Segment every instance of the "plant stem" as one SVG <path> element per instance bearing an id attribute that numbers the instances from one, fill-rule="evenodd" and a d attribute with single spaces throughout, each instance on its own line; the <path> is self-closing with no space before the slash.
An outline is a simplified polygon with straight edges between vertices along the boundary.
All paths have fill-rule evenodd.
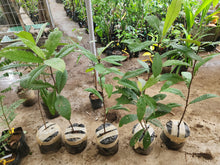
<path id="1" fill-rule="evenodd" d="M 106 132 L 105 125 L 107 117 L 106 111 L 105 100 L 103 95 L 105 94 L 103 93 L 104 91 L 101 79 L 101 78 L 100 76 L 100 81 L 101 93 L 103 100 L 103 106 L 105 114 L 104 123 L 103 121 L 104 127 L 103 125 L 104 131 L 105 134 Z"/>
<path id="2" fill-rule="evenodd" d="M 50 68 L 50 72 L 52 79 L 54 83 L 54 87 L 56 83 L 54 76 L 53 75 L 52 69 L 53 68 L 49 67 Z"/>
<path id="3" fill-rule="evenodd" d="M 46 130 L 47 128 L 46 123 L 43 116 L 42 108 L 40 104 L 40 100 L 39 91 L 38 89 L 38 104 L 41 116 L 41 117 L 43 121 L 43 123 L 45 127 Z"/>
<path id="4" fill-rule="evenodd" d="M 10 133 L 11 129 L 7 118 L 5 114 L 3 103 L 2 99 L 1 101 L 1 106 L 3 115 L 6 123 Z"/>
<path id="5" fill-rule="evenodd" d="M 74 132 L 74 130 L 72 122 L 69 120 L 68 120 L 70 125 L 72 129 L 72 132 Z"/>
<path id="6" fill-rule="evenodd" d="M 180 121 L 178 125 L 178 129 L 179 131 L 179 127 L 185 115 L 187 108 L 189 105 L 189 100 L 191 88 L 192 82 L 194 78 L 195 75 L 194 72 L 197 61 L 198 60 L 195 60 L 193 65 L 191 73 L 192 77 L 190 82 L 189 85 L 188 89 L 187 94 L 185 105 L 184 111 L 181 117 Z M 199 47 L 197 51 L 197 55 L 198 54 L 200 47 Z"/>

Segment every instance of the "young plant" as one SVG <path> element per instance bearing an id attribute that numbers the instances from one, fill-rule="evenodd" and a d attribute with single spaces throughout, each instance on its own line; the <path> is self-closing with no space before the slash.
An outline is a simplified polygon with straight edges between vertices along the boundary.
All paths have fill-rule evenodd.
<path id="1" fill-rule="evenodd" d="M 103 52 L 112 42 L 105 47 L 99 48 L 98 49 L 98 55 L 97 57 L 89 51 L 85 49 L 79 45 L 75 43 L 73 43 L 81 52 L 83 54 L 94 63 L 94 65 L 86 70 L 86 72 L 90 72 L 96 70 L 94 71 L 98 72 L 98 76 L 96 79 L 99 83 L 100 88 L 100 92 L 98 91 L 98 87 L 95 85 L 96 88 L 90 88 L 84 89 L 87 91 L 92 93 L 97 96 L 97 97 L 103 101 L 104 115 L 105 113 L 104 124 L 104 133 L 106 132 L 105 128 L 106 118 L 107 114 L 110 109 L 121 109 L 121 108 L 125 110 L 126 109 L 119 106 L 108 108 L 106 106 L 104 94 L 104 90 L 107 94 L 109 99 L 111 97 L 113 89 L 113 85 L 112 84 L 108 84 L 105 82 L 107 75 L 111 74 L 109 73 L 114 73 L 119 75 L 123 75 L 122 74 L 117 68 L 113 67 L 109 68 L 104 66 L 103 62 L 105 62 L 116 65 L 122 65 L 118 62 L 125 60 L 126 57 L 122 56 L 110 56 L 102 58 L 102 56 L 101 58 Z"/>
<path id="2" fill-rule="evenodd" d="M 148 131 L 147 123 L 151 123 L 159 127 L 163 126 L 157 118 L 166 114 L 170 112 L 172 107 L 180 106 L 174 103 L 165 104 L 158 102 L 166 98 L 166 94 L 159 94 L 152 96 L 146 94 L 147 89 L 161 81 L 167 80 L 167 76 L 173 81 L 177 82 L 182 81 L 180 76 L 174 74 L 170 74 L 165 76 L 160 74 L 163 66 L 160 54 L 155 54 L 152 66 L 152 71 L 153 73 L 146 82 L 144 79 L 138 78 L 138 80 L 134 79 L 131 80 L 130 78 L 136 77 L 145 72 L 149 72 L 149 68 L 147 64 L 139 60 L 138 62 L 144 67 L 133 71 L 129 71 L 124 74 L 121 79 L 120 77 L 113 78 L 118 81 L 119 86 L 116 87 L 117 90 L 113 93 L 121 94 L 121 96 L 115 100 L 117 100 L 117 105 L 126 104 L 132 104 L 136 106 L 136 114 L 130 114 L 126 115 L 120 120 L 119 125 L 120 127 L 136 120 L 140 123 L 142 129 L 139 131 L 131 138 L 130 143 L 131 146 L 134 146 L 139 139 L 143 138 L 143 145 L 146 150 L 151 143 L 151 139 L 150 135 Z"/>
<path id="3" fill-rule="evenodd" d="M 61 44 L 60 43 L 62 36 L 62 32 L 57 29 L 51 32 L 42 48 L 37 46 L 38 41 L 39 41 L 44 29 L 47 26 L 44 24 L 41 29 L 36 39 L 36 41 L 30 33 L 23 31 L 16 34 L 19 38 L 18 40 L 22 41 L 24 45 L 23 47 L 19 46 L 20 47 L 9 47 L 1 50 L 0 56 L 15 61 L 29 63 L 34 64 L 37 66 L 27 74 L 23 76 L 20 82 L 20 85 L 25 88 L 33 89 L 34 90 L 38 90 L 38 94 L 40 93 L 44 102 L 48 107 L 51 113 L 51 114 L 55 114 L 55 111 L 58 111 L 58 113 L 69 121 L 70 123 L 71 109 L 68 99 L 61 95 L 61 93 L 66 83 L 67 79 L 67 72 L 65 68 L 65 63 L 63 59 L 61 59 L 73 51 L 73 45 L 69 45 Z M 61 50 L 57 52 L 56 50 L 59 45 L 65 45 Z M 43 118 L 43 120 L 45 127 L 47 126 Z M 52 80 L 52 83 L 49 81 Z M 39 103 L 39 96 L 38 101 Z"/>

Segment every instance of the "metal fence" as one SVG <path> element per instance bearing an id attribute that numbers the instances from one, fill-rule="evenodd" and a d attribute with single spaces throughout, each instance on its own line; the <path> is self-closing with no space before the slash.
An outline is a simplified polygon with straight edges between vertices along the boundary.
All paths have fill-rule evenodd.
<path id="1" fill-rule="evenodd" d="M 32 29 L 32 32 L 37 29 L 41 29 L 40 28 L 44 23 L 48 22 L 48 27 L 52 28 L 53 26 L 53 22 L 52 22 L 50 9 L 47 0 L 0 0 L 0 45 L 10 42 L 15 38 L 14 32 L 17 32 L 25 30 L 30 32 Z"/>

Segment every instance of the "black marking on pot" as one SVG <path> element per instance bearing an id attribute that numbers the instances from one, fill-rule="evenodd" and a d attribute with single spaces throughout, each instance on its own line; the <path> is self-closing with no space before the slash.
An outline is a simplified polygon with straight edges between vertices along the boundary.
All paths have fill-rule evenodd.
<path id="1" fill-rule="evenodd" d="M 171 120 L 167 122 L 166 125 L 168 133 L 171 134 L 172 126 L 172 121 Z"/>
<path id="2" fill-rule="evenodd" d="M 115 136 L 111 136 L 106 138 L 101 141 L 100 142 L 100 143 L 105 145 L 113 143 L 116 139 L 117 139 L 118 135 L 113 135 Z"/>
<path id="3" fill-rule="evenodd" d="M 48 142 L 52 140 L 53 138 L 57 136 L 59 132 L 58 131 L 54 133 L 45 139 L 43 142 Z"/>
<path id="4" fill-rule="evenodd" d="M 67 141 L 74 141 L 81 140 L 81 138 L 71 138 L 67 139 Z"/>
<path id="5" fill-rule="evenodd" d="M 75 133 L 81 134 L 85 134 L 85 132 L 81 130 L 75 130 L 74 132 L 70 131 L 69 132 L 65 132 L 65 135 Z"/>
<path id="6" fill-rule="evenodd" d="M 54 125 L 56 124 L 54 123 L 50 123 L 50 125 L 48 125 L 47 126 L 48 122 L 46 122 L 46 128 L 48 128 Z M 45 127 L 44 123 L 43 125 L 38 128 L 39 131 L 42 127 Z"/>
<path id="7" fill-rule="evenodd" d="M 96 132 L 100 131 L 100 130 L 104 129 L 104 124 L 100 125 L 96 130 Z M 111 127 L 111 123 L 105 123 L 105 128 L 109 127 L 110 125 Z"/>
<path id="8" fill-rule="evenodd" d="M 187 124 L 184 122 L 185 128 L 185 138 L 189 137 L 190 135 L 190 130 Z"/>
<path id="9" fill-rule="evenodd" d="M 114 131 L 118 129 L 116 128 L 111 130 L 110 130 L 106 132 L 105 133 L 106 134 Z M 101 134 L 100 134 L 96 137 L 98 138 L 104 135 L 104 133 Z"/>
<path id="10" fill-rule="evenodd" d="M 134 130 L 135 130 L 139 123 L 138 123 L 133 127 L 132 132 L 132 134 L 134 134 Z"/>
<path id="11" fill-rule="evenodd" d="M 81 128 L 85 127 L 84 124 L 73 123 L 75 124 L 71 125 L 74 127 L 83 127 Z M 69 129 L 71 126 L 68 127 Z"/>

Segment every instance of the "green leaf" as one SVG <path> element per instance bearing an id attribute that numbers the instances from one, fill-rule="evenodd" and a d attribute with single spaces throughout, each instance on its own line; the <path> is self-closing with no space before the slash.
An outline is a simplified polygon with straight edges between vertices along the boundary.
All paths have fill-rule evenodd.
<path id="1" fill-rule="evenodd" d="M 146 131 L 143 138 L 143 145 L 144 149 L 146 149 L 150 146 L 151 142 L 151 137 L 148 131 Z"/>
<path id="2" fill-rule="evenodd" d="M 58 96 L 55 103 L 55 108 L 59 114 L 63 117 L 68 120 L 70 120 L 71 114 L 71 106 L 68 100 L 68 99 L 63 96 Z"/>
<path id="3" fill-rule="evenodd" d="M 194 17 L 195 18 L 202 10 L 206 8 L 206 6 L 207 6 L 214 0 L 204 0 L 203 2 L 196 11 Z"/>
<path id="4" fill-rule="evenodd" d="M 218 5 L 219 0 L 213 0 L 213 7 L 216 7 L 217 3 Z"/>
<path id="5" fill-rule="evenodd" d="M 176 83 L 183 81 L 183 78 L 180 76 L 176 74 L 168 73 L 164 74 L 162 74 L 160 78 L 160 81 L 170 81 Z"/>
<path id="6" fill-rule="evenodd" d="M 122 96 L 116 99 L 118 105 L 119 104 L 133 104 L 133 102 L 134 100 L 123 95 Z"/>
<path id="7" fill-rule="evenodd" d="M 27 39 L 26 40 L 31 42 L 34 44 L 35 44 L 35 41 L 31 33 L 24 31 L 22 31 L 18 33 L 15 33 L 16 37 L 17 35 L 23 42 L 23 39 Z"/>
<path id="8" fill-rule="evenodd" d="M 122 65 L 119 63 L 118 62 L 125 60 L 127 57 L 119 55 L 111 55 L 113 56 L 108 56 L 104 58 L 102 58 L 102 61 L 105 61 L 112 64 L 117 65 Z"/>
<path id="9" fill-rule="evenodd" d="M 152 115 L 146 120 L 149 120 L 157 118 L 161 116 L 165 115 L 171 111 L 171 108 L 168 106 L 164 104 L 158 103 L 157 105 L 157 109 L 154 114 L 153 112 Z"/>
<path id="10" fill-rule="evenodd" d="M 37 44 L 41 37 L 47 24 L 48 23 L 44 23 L 41 27 L 36 39 L 36 44 Z"/>
<path id="11" fill-rule="evenodd" d="M 191 65 L 187 63 L 179 60 L 168 60 L 163 63 L 163 67 L 175 65 L 180 65 L 189 66 Z"/>
<path id="12" fill-rule="evenodd" d="M 138 100 L 136 105 L 137 107 L 137 115 L 139 122 L 140 120 L 140 123 L 143 118 L 145 113 L 146 107 L 145 97 L 143 96 L 141 96 Z"/>
<path id="13" fill-rule="evenodd" d="M 181 40 L 186 42 L 187 43 L 192 43 L 197 45 L 198 46 L 202 45 L 201 44 L 201 42 L 196 40 L 188 39 L 181 39 Z"/>
<path id="14" fill-rule="evenodd" d="M 159 41 L 161 39 L 162 35 L 162 29 L 160 28 L 161 22 L 157 16 L 149 16 L 145 17 L 145 18 L 150 26 L 155 30 L 157 31 L 159 36 Z"/>
<path id="15" fill-rule="evenodd" d="M 55 107 L 56 97 L 56 91 L 55 90 L 52 92 L 48 92 L 48 94 L 46 98 L 45 97 L 46 101 L 46 105 L 48 106 L 49 110 L 52 115 L 55 115 L 56 111 Z"/>
<path id="16" fill-rule="evenodd" d="M 114 73 L 121 76 L 125 75 L 121 72 L 120 71 L 118 68 L 110 67 L 112 68 L 107 68 L 105 69 L 111 73 Z"/>
<path id="17" fill-rule="evenodd" d="M 53 88 L 55 87 L 51 84 L 46 82 L 44 82 L 41 80 L 36 80 L 32 81 L 29 85 L 28 81 L 22 81 L 20 82 L 20 86 L 24 87 L 25 88 L 36 90 L 49 88 Z"/>
<path id="18" fill-rule="evenodd" d="M 104 73 L 106 70 L 105 66 L 102 64 L 98 64 L 100 63 L 96 64 L 94 69 L 99 73 Z"/>
<path id="19" fill-rule="evenodd" d="M 144 91 L 146 89 L 158 83 L 158 82 L 160 78 L 160 76 L 157 76 L 156 78 L 152 75 L 148 80 L 142 90 Z"/>
<path id="20" fill-rule="evenodd" d="M 128 80 L 129 79 L 123 79 L 117 82 L 125 87 L 132 89 L 136 91 L 140 91 L 139 90 L 137 86 L 136 82 Z"/>
<path id="21" fill-rule="evenodd" d="M 175 48 L 174 50 L 171 50 L 166 52 L 161 55 L 161 57 L 162 59 L 166 57 L 174 56 L 179 53 L 178 52 Z"/>
<path id="22" fill-rule="evenodd" d="M 0 67 L 0 71 L 2 71 L 14 68 L 26 67 L 31 66 L 35 66 L 32 64 L 10 64 Z"/>
<path id="23" fill-rule="evenodd" d="M 60 51 L 55 54 L 55 57 L 58 58 L 62 58 L 74 51 L 74 46 L 72 45 L 67 45 L 63 47 Z"/>
<path id="24" fill-rule="evenodd" d="M 65 85 L 67 81 L 68 76 L 67 71 L 65 68 L 64 72 L 58 71 L 56 73 L 56 83 L 57 93 L 60 94 Z"/>
<path id="25" fill-rule="evenodd" d="M 156 54 L 155 55 L 153 60 L 152 69 L 154 77 L 156 77 L 161 73 L 162 69 L 162 61 L 161 57 L 158 53 Z"/>
<path id="26" fill-rule="evenodd" d="M 164 100 L 165 99 L 167 95 L 165 94 L 156 94 L 158 95 L 154 95 L 153 98 L 156 102 L 162 100 Z"/>
<path id="27" fill-rule="evenodd" d="M 179 96 L 183 98 L 184 100 L 185 98 L 185 97 L 182 92 L 183 91 L 178 90 L 180 89 L 172 88 L 168 88 L 162 91 L 163 92 L 168 92 Z"/>
<path id="28" fill-rule="evenodd" d="M 171 26 L 175 20 L 177 16 L 178 16 L 181 9 L 182 1 L 183 0 L 172 0 L 172 1 L 167 11 L 167 12 L 164 25 L 163 32 L 163 37 L 164 37 Z"/>
<path id="29" fill-rule="evenodd" d="M 104 84 L 104 88 L 108 96 L 108 98 L 110 98 L 112 94 L 113 89 L 113 85 L 109 84 Z"/>
<path id="30" fill-rule="evenodd" d="M 31 71 L 28 75 L 28 84 L 30 84 L 35 81 L 44 70 L 47 66 L 45 65 L 40 65 L 40 66 Z"/>
<path id="31" fill-rule="evenodd" d="M 171 108 L 171 109 L 177 107 L 181 107 L 183 105 L 176 103 L 168 103 L 167 106 Z"/>
<path id="32" fill-rule="evenodd" d="M 57 30 L 54 30 L 54 31 L 50 33 L 47 40 L 46 39 L 45 47 L 47 50 L 46 55 L 47 59 L 52 55 L 59 44 L 62 36 L 62 32 Z"/>
<path id="33" fill-rule="evenodd" d="M 122 78 L 123 79 L 127 79 L 133 77 L 135 77 L 147 71 L 147 69 L 145 68 L 139 68 L 141 69 L 137 69 L 133 71 L 127 71 Z"/>
<path id="34" fill-rule="evenodd" d="M 151 97 L 147 95 L 144 95 L 145 102 L 150 108 L 154 110 L 155 108 L 156 110 L 157 105 L 156 101 Z"/>
<path id="35" fill-rule="evenodd" d="M 143 135 L 144 129 L 142 129 L 136 133 L 131 139 L 130 142 L 130 146 L 134 147 L 133 146 L 137 143 L 138 140 L 139 142 L 140 137 Z"/>
<path id="36" fill-rule="evenodd" d="M 97 49 L 98 54 L 100 57 L 102 53 L 115 41 L 112 41 L 109 43 L 104 47 L 102 47 Z"/>
<path id="37" fill-rule="evenodd" d="M 143 91 L 143 87 L 145 86 L 146 82 L 144 79 L 140 78 L 138 78 L 137 85 L 139 89 L 139 91 L 143 92 L 141 91 Z"/>
<path id="38" fill-rule="evenodd" d="M 130 110 L 126 108 L 121 105 L 116 105 L 114 106 L 113 106 L 109 108 L 107 108 L 107 111 L 112 110 L 123 110 L 128 111 Z"/>
<path id="39" fill-rule="evenodd" d="M 97 97 L 103 101 L 103 97 L 101 95 L 96 89 L 92 88 L 89 88 L 85 89 L 85 91 L 95 94 Z"/>
<path id="40" fill-rule="evenodd" d="M 140 42 L 134 42 L 129 44 L 128 47 L 131 52 L 137 52 L 141 51 L 145 49 L 148 49 L 149 46 L 155 44 L 153 43 L 157 43 L 153 41 L 148 41 L 142 42 L 138 41 Z"/>
<path id="41" fill-rule="evenodd" d="M 202 101 L 208 99 L 212 98 L 219 97 L 218 95 L 210 94 L 205 94 L 203 95 L 198 97 L 189 103 L 190 104 L 191 104 Z"/>
<path id="42" fill-rule="evenodd" d="M 149 67 L 147 63 L 140 60 L 137 60 L 140 65 L 141 65 L 146 69 L 148 69 L 145 71 L 149 72 Z"/>
<path id="43" fill-rule="evenodd" d="M 31 52 L 28 51 L 18 50 L 13 49 L 11 50 L 0 51 L 0 57 L 4 57 L 13 61 L 24 62 L 38 63 L 42 63 L 43 61 L 42 59 L 36 56 Z"/>
<path id="44" fill-rule="evenodd" d="M 137 120 L 137 115 L 135 114 L 127 114 L 129 115 L 124 115 L 126 116 L 122 117 L 119 123 L 119 127 L 122 127 L 124 125 L 134 121 Z"/>
<path id="45" fill-rule="evenodd" d="M 64 60 L 59 58 L 52 58 L 47 60 L 46 61 L 45 59 L 44 64 L 58 70 L 62 72 L 64 72 L 66 66 Z"/>
<path id="46" fill-rule="evenodd" d="M 192 74 L 189 72 L 181 72 L 181 74 L 184 79 L 185 83 L 189 89 L 189 86 L 191 82 L 192 78 Z"/>
<path id="47" fill-rule="evenodd" d="M 163 130 L 163 125 L 159 120 L 155 118 L 156 119 L 153 119 L 148 121 L 157 127 L 162 128 Z"/>
<path id="48" fill-rule="evenodd" d="M 202 60 L 204 61 L 199 61 L 196 65 L 194 70 L 194 74 L 196 74 L 196 73 L 200 67 L 213 58 L 214 57 L 208 57 L 204 59 Z"/>

